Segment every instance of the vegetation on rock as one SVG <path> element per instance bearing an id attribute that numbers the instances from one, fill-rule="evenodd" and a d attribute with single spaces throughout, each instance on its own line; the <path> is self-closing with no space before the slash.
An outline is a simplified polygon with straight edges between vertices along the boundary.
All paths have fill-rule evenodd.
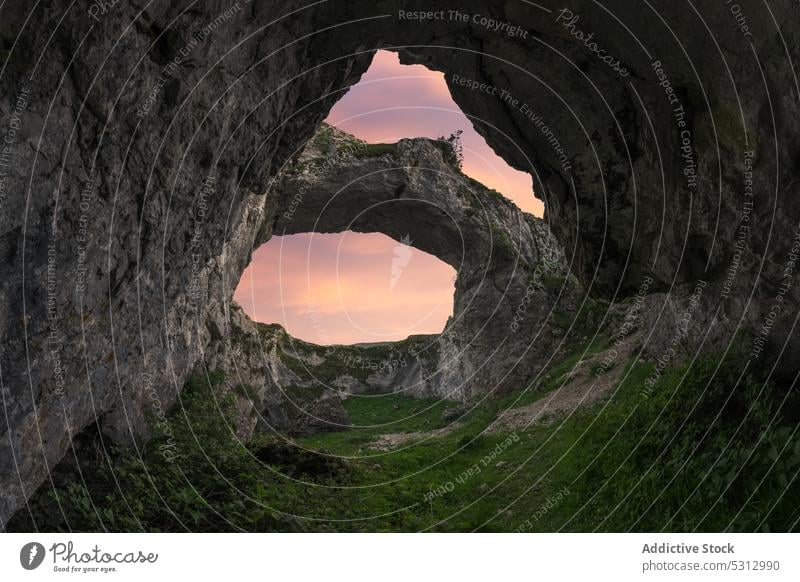
<path id="1" fill-rule="evenodd" d="M 626 372 L 608 400 L 514 432 L 486 430 L 502 412 L 536 402 L 568 383 L 575 364 L 603 347 L 597 343 L 579 348 L 552 367 L 537 385 L 468 409 L 446 432 L 442 415 L 447 405 L 442 401 L 414 399 L 401 394 L 351 397 L 344 402 L 354 426 L 348 431 L 309 436 L 289 443 L 278 435 L 263 434 L 246 446 L 235 438 L 225 416 L 230 403 L 214 394 L 221 377 L 192 377 L 182 395 L 182 406 L 171 414 L 169 424 L 174 441 L 174 458 L 162 454 L 166 436 L 160 435 L 138 454 L 131 451 L 118 452 L 111 466 L 99 464 L 90 490 L 76 481 L 34 498 L 31 516 L 17 514 L 12 529 L 144 531 L 596 531 L 774 531 L 797 530 L 800 517 L 798 397 L 739 369 L 735 355 L 704 360 L 666 371 L 648 390 L 643 387 L 654 372 L 654 363 L 635 359 L 623 364 Z M 414 439 L 389 451 L 373 449 L 374 440 L 388 433 L 405 433 Z M 592 376 L 603 372 L 591 367 Z"/>

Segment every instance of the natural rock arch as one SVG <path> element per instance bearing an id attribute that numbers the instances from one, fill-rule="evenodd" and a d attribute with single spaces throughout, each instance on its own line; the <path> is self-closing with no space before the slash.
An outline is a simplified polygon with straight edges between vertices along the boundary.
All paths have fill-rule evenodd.
<path id="1" fill-rule="evenodd" d="M 652 271 L 658 289 L 691 287 L 701 277 L 718 293 L 734 250 L 722 241 L 735 241 L 741 217 L 744 150 L 752 149 L 755 224 L 727 295 L 755 296 L 744 323 L 760 321 L 780 284 L 799 210 L 784 193 L 796 181 L 797 90 L 790 64 L 797 61 L 795 31 L 780 31 L 776 22 L 793 22 L 792 4 L 778 1 L 767 11 L 755 2 L 744 2 L 754 34 L 747 38 L 731 21 L 724 2 L 691 9 L 669 2 L 655 10 L 638 1 L 623 2 L 616 13 L 588 0 L 576 0 L 569 19 L 556 4 L 457 2 L 453 10 L 522 26 L 527 38 L 499 34 L 478 20 L 443 19 L 422 24 L 400 18 L 394 2 L 331 2 L 306 8 L 297 2 L 222 3 L 162 3 L 143 10 L 125 2 L 90 15 L 65 1 L 35 4 L 13 0 L 3 5 L 0 125 L 11 138 L 6 143 L 0 224 L 3 421 L 0 427 L 0 524 L 18 507 L 68 449 L 71 435 L 96 419 L 105 437 L 125 444 L 147 435 L 146 413 L 155 401 L 171 404 L 189 371 L 226 335 L 232 281 L 238 281 L 271 204 L 268 186 L 283 165 L 314 132 L 340 92 L 358 80 L 378 47 L 398 51 L 402 60 L 444 70 L 453 96 L 492 147 L 514 167 L 534 174 L 534 190 L 545 200 L 548 220 L 586 287 L 609 298 L 634 291 L 645 273 Z M 686 112 L 695 182 L 686 180 L 681 134 L 667 86 Z M 624 77 L 600 60 L 575 33 L 591 31 L 608 54 L 620 55 L 630 76 Z M 456 81 L 452 75 L 507 90 L 513 100 L 493 99 Z M 781 348 L 794 314 L 789 308 L 768 339 Z M 725 302 L 722 316 L 737 325 L 746 303 L 736 298 Z M 670 31 L 670 23 L 700 32 L 678 40 Z M 729 23 L 714 28 L 714 37 L 704 32 L 709 22 Z M 736 77 L 724 59 L 737 59 Z M 796 286 L 786 302 L 796 305 Z"/>
<path id="2" fill-rule="evenodd" d="M 457 271 L 454 311 L 442 334 L 412 337 L 404 341 L 352 346 L 318 346 L 292 338 L 278 325 L 254 325 L 238 307 L 230 311 L 223 340 L 212 343 L 213 356 L 206 354 L 207 366 L 227 372 L 248 393 L 239 403 L 236 424 L 241 436 L 248 437 L 260 417 L 267 430 L 287 432 L 333 430 L 347 424 L 346 415 L 333 401 L 339 393 L 390 392 L 475 402 L 525 385 L 537 376 L 567 329 L 556 321 L 558 313 L 574 312 L 582 291 L 568 270 L 563 252 L 543 221 L 518 209 L 513 203 L 463 174 L 448 142 L 411 138 L 394 144 L 368 144 L 326 125 L 284 170 L 270 192 L 268 209 L 255 243 L 260 245 L 274 235 L 352 231 L 377 232 L 405 240 L 451 264 Z"/>
<path id="3" fill-rule="evenodd" d="M 460 400 L 524 384 L 540 367 L 556 333 L 546 321 L 558 303 L 563 311 L 574 307 L 581 291 L 573 277 L 569 277 L 565 256 L 544 221 L 519 210 L 512 202 L 461 173 L 448 143 L 416 138 L 392 144 L 369 145 L 326 125 L 279 180 L 261 236 L 314 232 L 380 232 L 397 240 L 410 239 L 412 245 L 447 262 L 457 270 L 454 312 L 437 342 L 437 357 L 429 368 L 436 371 L 432 377 L 422 379 L 416 393 Z M 516 366 L 523 358 L 528 365 Z"/>

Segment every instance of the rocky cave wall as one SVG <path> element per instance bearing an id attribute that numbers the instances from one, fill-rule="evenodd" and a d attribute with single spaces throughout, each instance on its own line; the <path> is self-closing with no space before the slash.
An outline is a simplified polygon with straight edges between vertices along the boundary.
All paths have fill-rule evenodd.
<path id="1" fill-rule="evenodd" d="M 607 7 L 587 0 L 574 0 L 567 16 L 556 2 L 443 2 L 440 6 L 469 16 L 420 22 L 400 17 L 399 11 L 431 10 L 427 2 L 335 1 L 307 7 L 298 2 L 117 3 L 102 9 L 59 1 L 33 4 L 10 0 L 0 8 L 0 129 L 4 136 L 0 206 L 0 376 L 4 413 L 0 426 L 0 525 L 19 507 L 67 451 L 73 435 L 96 420 L 105 439 L 130 445 L 147 436 L 146 415 L 157 405 L 169 408 L 189 371 L 225 349 L 231 295 L 254 245 L 263 238 L 272 182 L 309 139 L 341 92 L 358 80 L 378 47 L 398 51 L 402 59 L 445 71 L 453 97 L 490 144 L 508 163 L 533 175 L 535 192 L 546 201 L 547 221 L 565 249 L 568 263 L 588 291 L 608 298 L 655 292 L 686 299 L 700 280 L 707 283 L 692 321 L 698 325 L 716 318 L 714 341 L 703 349 L 724 349 L 736 328 L 759 330 L 779 296 L 783 306 L 763 337 L 771 354 L 783 352 L 779 369 L 794 374 L 799 344 L 791 333 L 796 316 L 797 286 L 785 287 L 800 211 L 790 194 L 796 182 L 798 85 L 790 63 L 798 62 L 799 30 L 793 3 L 741 1 L 750 29 L 746 35 L 724 2 L 696 5 L 628 0 Z M 671 308 L 663 321 L 665 301 L 653 305 L 655 340 L 667 340 L 682 317 Z M 600 60 L 585 39 L 590 32 L 599 47 L 620 59 L 627 76 Z M 522 27 L 525 37 L 486 27 L 477 16 Z M 507 91 L 510 101 L 471 87 L 474 81 Z M 737 250 L 745 214 L 748 228 Z"/>

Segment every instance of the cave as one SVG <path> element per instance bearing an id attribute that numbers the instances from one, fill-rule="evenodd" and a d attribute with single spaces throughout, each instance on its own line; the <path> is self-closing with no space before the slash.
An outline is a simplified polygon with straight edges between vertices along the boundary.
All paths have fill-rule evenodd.
<path id="1" fill-rule="evenodd" d="M 226 391 L 245 385 L 257 388 L 240 399 L 239 434 L 245 439 L 263 419 L 275 430 L 299 430 L 278 378 L 283 369 L 262 355 L 281 338 L 267 335 L 230 301 L 253 250 L 274 236 L 314 232 L 380 232 L 398 240 L 410 232 L 415 246 L 442 259 L 458 272 L 453 320 L 422 352 L 428 355 L 408 384 L 420 393 L 466 402 L 531 382 L 576 327 L 559 315 L 580 313 L 590 301 L 599 327 L 610 313 L 642 298 L 643 349 L 658 358 L 673 342 L 676 330 L 691 329 L 673 359 L 689 359 L 697 348 L 725 351 L 741 328 L 754 335 L 777 375 L 795 376 L 797 285 L 780 292 L 800 210 L 786 190 L 796 181 L 796 88 L 791 71 L 792 55 L 775 23 L 792 20 L 792 7 L 783 4 L 751 14 L 752 26 L 768 32 L 751 42 L 753 50 L 776 59 L 767 71 L 754 59 L 740 59 L 733 73 L 724 56 L 741 52 L 739 31 L 732 25 L 714 39 L 696 33 L 678 45 L 664 22 L 690 18 L 687 7 L 625 1 L 616 7 L 637 30 L 626 28 L 612 8 L 577 0 L 568 12 L 597 33 L 609 55 L 622 55 L 625 75 L 594 56 L 565 26 L 565 9 L 552 2 L 458 2 L 453 8 L 524 26 L 525 38 L 447 19 L 423 24 L 402 19 L 394 2 L 260 3 L 164 3 L 143 8 L 121 2 L 99 15 L 59 1 L 44 6 L 13 0 L 6 3 L 0 45 L 7 55 L 0 94 L 0 119 L 14 131 L 3 166 L 0 224 L 3 419 L 0 423 L 0 526 L 20 509 L 72 446 L 70 435 L 96 424 L 103 438 L 119 446 L 141 446 L 150 437 L 153 402 L 172 406 L 193 369 L 227 371 Z M 401 61 L 444 72 L 452 97 L 499 156 L 533 178 L 533 189 L 546 206 L 544 218 L 531 217 L 458 171 L 437 140 L 411 139 L 372 147 L 322 125 L 333 104 L 360 78 L 379 49 L 397 52 Z M 347 421 L 327 393 L 309 405 L 335 424 Z M 730 16 L 723 3 L 693 8 L 709 20 L 723 21 Z M 759 335 L 777 293 L 786 298 L 781 317 Z M 734 245 L 746 210 L 754 224 L 743 252 Z M 744 191 L 742 173 L 755 171 Z M 691 303 L 692 321 L 680 320 Z M 481 87 L 499 89 L 491 100 Z M 10 51 L 19 41 L 30 51 Z M 346 187 L 347 199 L 331 196 Z M 211 42 L 226 35 L 237 42 Z"/>
<path id="2" fill-rule="evenodd" d="M 543 220 L 521 211 L 514 203 L 463 173 L 448 141 L 423 138 L 404 139 L 394 144 L 370 144 L 325 124 L 284 171 L 273 189 L 275 204 L 267 220 L 276 236 L 346 232 L 383 233 L 396 241 L 405 239 L 449 265 L 456 274 L 453 311 L 441 333 L 414 335 L 401 341 L 324 346 L 294 338 L 278 325 L 259 327 L 259 349 L 243 350 L 245 331 L 236 331 L 236 367 L 255 370 L 263 376 L 260 382 L 246 379 L 245 383 L 258 388 L 252 402 L 265 429 L 299 434 L 313 430 L 335 430 L 348 424 L 337 398 L 360 394 L 401 393 L 420 397 L 465 402 L 500 394 L 512 386 L 527 383 L 540 370 L 548 350 L 563 333 L 549 316 L 558 308 L 568 312 L 581 297 L 580 285 L 568 274 L 564 254 Z M 238 306 L 234 308 L 238 328 L 252 325 Z M 241 423 L 254 429 L 258 423 L 244 415 Z M 310 398 L 307 391 L 324 387 Z M 517 366 L 525 358 L 531 365 Z M 269 371 L 261 360 L 269 361 Z"/>

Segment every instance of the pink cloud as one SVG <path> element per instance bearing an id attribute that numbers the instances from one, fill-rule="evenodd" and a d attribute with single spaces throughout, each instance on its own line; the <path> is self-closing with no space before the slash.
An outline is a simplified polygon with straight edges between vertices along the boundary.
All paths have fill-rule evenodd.
<path id="1" fill-rule="evenodd" d="M 398 276 L 392 271 L 399 243 L 381 234 L 360 234 L 348 232 L 340 234 L 308 234 L 276 237 L 255 251 L 253 259 L 235 293 L 235 299 L 255 320 L 282 323 L 293 336 L 315 343 L 346 343 L 395 341 L 413 334 L 441 332 L 452 311 L 455 270 L 425 252 L 414 250 Z"/>

